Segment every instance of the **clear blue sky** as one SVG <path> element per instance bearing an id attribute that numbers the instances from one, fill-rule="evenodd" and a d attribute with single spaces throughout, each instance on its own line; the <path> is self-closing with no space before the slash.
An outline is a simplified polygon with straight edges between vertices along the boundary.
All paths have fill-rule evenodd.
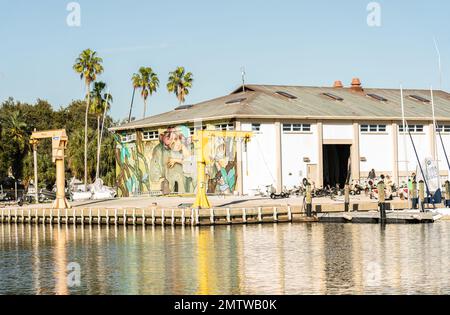
<path id="1" fill-rule="evenodd" d="M 109 84 L 114 100 L 112 114 L 117 119 L 127 117 L 132 92 L 130 77 L 142 65 L 151 66 L 159 74 L 162 84 L 159 92 L 150 99 L 150 114 L 172 110 L 177 104 L 175 97 L 167 92 L 165 86 L 169 72 L 181 64 L 194 73 L 195 83 L 186 103 L 193 103 L 224 95 L 240 84 L 240 68 L 245 64 L 248 82 L 265 84 L 330 85 L 338 79 L 348 84 L 354 76 L 359 76 L 365 86 L 397 88 L 401 82 L 407 87 L 428 88 L 432 85 L 439 88 L 438 68 L 433 36 L 437 38 L 442 56 L 444 78 L 443 89 L 450 90 L 450 2 L 446 0 L 417 1 L 395 0 L 381 0 L 381 27 L 369 27 L 367 23 L 367 0 L 324 1 L 276 0 L 191 0 L 154 1 L 134 0 L 79 0 L 81 7 L 81 28 L 67 27 L 67 0 L 0 0 L 0 102 L 10 96 L 25 102 L 33 102 L 38 98 L 47 100 L 55 107 L 65 106 L 74 99 L 82 98 L 83 88 L 78 76 L 72 70 L 73 61 L 84 48 L 93 48 L 104 58 L 105 73 L 100 78 Z M 142 116 L 142 101 L 136 98 L 134 116 Z"/>

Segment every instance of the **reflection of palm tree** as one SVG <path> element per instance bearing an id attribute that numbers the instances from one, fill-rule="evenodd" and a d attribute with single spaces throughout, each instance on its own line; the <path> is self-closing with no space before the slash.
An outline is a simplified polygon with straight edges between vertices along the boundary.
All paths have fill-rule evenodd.
<path id="1" fill-rule="evenodd" d="M 106 85 L 104 82 L 95 82 L 93 89 L 91 93 L 91 100 L 90 111 L 96 115 L 97 119 L 97 154 L 96 175 L 96 179 L 98 179 L 100 175 L 100 166 L 101 144 L 101 137 L 100 130 L 101 118 L 104 114 L 110 107 L 113 100 L 111 94 L 105 93 Z"/>

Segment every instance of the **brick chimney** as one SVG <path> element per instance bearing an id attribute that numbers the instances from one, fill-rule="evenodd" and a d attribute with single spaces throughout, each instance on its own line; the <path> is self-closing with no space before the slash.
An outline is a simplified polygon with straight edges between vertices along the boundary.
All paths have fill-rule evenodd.
<path id="1" fill-rule="evenodd" d="M 363 90 L 361 82 L 359 78 L 353 78 L 352 81 L 351 86 L 351 90 L 357 92 L 362 92 Z"/>
<path id="2" fill-rule="evenodd" d="M 344 87 L 342 81 L 338 80 L 334 82 L 333 87 L 334 88 L 342 88 Z"/>

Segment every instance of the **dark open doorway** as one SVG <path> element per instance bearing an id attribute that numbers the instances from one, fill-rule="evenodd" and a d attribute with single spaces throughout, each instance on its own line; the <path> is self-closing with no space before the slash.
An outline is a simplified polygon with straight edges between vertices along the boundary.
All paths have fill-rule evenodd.
<path id="1" fill-rule="evenodd" d="M 351 145 L 324 145 L 323 150 L 323 172 L 324 179 L 323 177 L 324 188 L 329 185 L 332 187 L 339 185 L 340 188 L 344 188 L 346 182 L 349 175 L 350 163 L 351 149 Z"/>

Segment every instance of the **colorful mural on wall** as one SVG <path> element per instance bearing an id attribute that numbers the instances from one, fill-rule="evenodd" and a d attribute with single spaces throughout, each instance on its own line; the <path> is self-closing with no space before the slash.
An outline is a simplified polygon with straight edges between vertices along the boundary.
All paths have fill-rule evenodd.
<path id="1" fill-rule="evenodd" d="M 152 139 L 144 141 L 142 132 L 137 132 L 135 137 L 129 138 L 125 135 L 115 134 L 116 143 L 117 181 L 120 196 L 127 197 L 135 195 L 152 193 L 165 195 L 174 193 L 185 194 L 191 194 L 196 192 L 197 178 L 197 160 L 195 154 L 194 145 L 190 130 L 187 126 L 178 126 L 160 130 L 156 135 L 152 133 Z M 215 194 L 232 194 L 236 188 L 236 145 L 232 138 L 215 137 L 209 140 L 205 146 L 205 151 L 208 155 L 206 169 L 208 184 L 208 193 Z"/>

